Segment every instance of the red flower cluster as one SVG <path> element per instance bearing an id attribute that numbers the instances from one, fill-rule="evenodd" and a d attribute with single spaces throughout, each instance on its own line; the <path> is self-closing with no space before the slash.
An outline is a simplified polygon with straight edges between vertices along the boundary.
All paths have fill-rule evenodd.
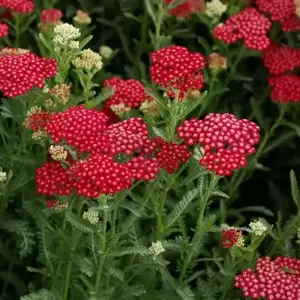
<path id="1" fill-rule="evenodd" d="M 199 144 L 203 146 L 204 151 L 204 155 L 200 161 L 200 165 L 205 166 L 207 170 L 214 171 L 221 176 L 230 176 L 233 170 L 239 169 L 241 167 L 245 167 L 247 160 L 247 156 L 255 153 L 254 145 L 258 144 L 260 139 L 259 128 L 256 124 L 246 119 L 238 120 L 234 115 L 226 113 L 224 114 L 219 114 L 213 113 L 206 116 L 204 120 L 193 119 L 191 120 L 186 120 L 181 126 L 177 128 L 179 138 L 183 138 L 186 144 L 191 145 Z"/>
<path id="2" fill-rule="evenodd" d="M 58 23 L 61 19 L 63 15 L 62 11 L 59 9 L 45 9 L 41 11 L 41 21 L 44 23 Z"/>
<path id="3" fill-rule="evenodd" d="M 270 44 L 270 39 L 266 36 L 271 26 L 271 22 L 262 14 L 254 8 L 248 7 L 235 15 L 226 20 L 226 22 L 214 28 L 214 37 L 218 39 L 222 40 L 227 44 L 234 43 L 239 40 L 243 39 L 246 47 L 250 49 L 257 50 L 261 51 L 267 49 Z"/>
<path id="4" fill-rule="evenodd" d="M 123 80 L 117 77 L 113 77 L 104 81 L 103 84 L 104 87 L 109 87 L 114 89 L 114 93 L 108 100 L 105 105 L 111 107 L 117 105 L 124 104 L 126 107 L 133 108 L 140 106 L 144 102 L 150 100 L 145 91 L 144 87 L 138 80 L 132 79 L 127 80 Z"/>
<path id="5" fill-rule="evenodd" d="M 25 121 L 24 124 L 25 127 L 33 131 L 38 131 L 40 130 L 44 131 L 45 129 L 45 127 L 51 117 L 51 115 L 47 112 L 37 107 L 33 107 L 29 112 Z"/>
<path id="6" fill-rule="evenodd" d="M 34 10 L 34 4 L 32 0 L 0 0 L 0 7 L 4 7 L 10 10 L 15 13 L 32 13 Z"/>
<path id="7" fill-rule="evenodd" d="M 205 4 L 204 0 L 183 0 L 182 4 L 181 4 L 174 8 L 168 11 L 172 15 L 178 16 L 176 17 L 190 18 L 193 13 L 202 12 L 205 8 Z M 165 0 L 165 2 L 167 5 L 171 4 L 176 0 Z"/>
<path id="8" fill-rule="evenodd" d="M 9 31 L 9 27 L 5 24 L 0 21 L 0 38 L 8 36 Z"/>
<path id="9" fill-rule="evenodd" d="M 235 287 L 242 289 L 245 297 L 249 297 L 255 299 L 263 298 L 267 300 L 272 300 L 276 299 L 281 300 L 296 300 L 300 299 L 300 260 L 287 257 L 277 257 L 273 262 L 269 256 L 265 258 L 259 258 L 256 265 L 256 270 L 248 269 L 245 270 L 235 278 Z"/>
<path id="10" fill-rule="evenodd" d="M 269 85 L 273 88 L 271 94 L 271 99 L 274 101 L 285 103 L 295 102 L 299 102 L 300 100 L 300 76 L 299 76 L 292 74 L 283 74 L 275 76 L 269 78 Z"/>
<path id="11" fill-rule="evenodd" d="M 243 236 L 241 232 L 233 228 L 226 230 L 222 230 L 222 246 L 225 248 L 231 248 L 238 244 L 241 238 L 242 240 L 243 238 Z"/>
<path id="12" fill-rule="evenodd" d="M 285 32 L 295 31 L 300 30 L 300 21 L 296 15 L 296 7 L 295 0 L 256 0 L 257 5 L 260 11 L 267 13 L 270 15 L 272 21 L 277 21 L 281 23 L 282 29 Z"/>
<path id="13" fill-rule="evenodd" d="M 271 74 L 276 75 L 281 74 L 287 71 L 293 71 L 296 67 L 300 67 L 300 49 L 296 48 L 292 48 L 282 45 L 273 44 L 263 53 L 263 62 L 265 66 Z"/>
<path id="14" fill-rule="evenodd" d="M 152 65 L 150 68 L 150 75 L 153 82 L 158 85 L 166 89 L 168 92 L 169 97 L 174 98 L 175 96 L 174 90 L 179 90 L 180 92 L 179 98 L 182 99 L 186 93 L 195 90 L 199 90 L 203 88 L 204 84 L 204 78 L 201 70 L 206 66 L 205 57 L 199 53 L 191 53 L 186 47 L 180 46 L 168 46 L 170 47 L 163 48 L 156 51 L 151 54 L 151 59 Z"/>
<path id="15" fill-rule="evenodd" d="M 57 63 L 55 59 L 49 58 L 42 58 L 32 53 L 19 54 L 21 55 L 13 54 L 0 57 L 0 90 L 3 91 L 4 95 L 11 98 L 14 97 L 19 96 L 24 94 L 33 88 L 36 87 L 42 88 L 45 83 L 45 79 L 55 76 L 57 71 Z"/>

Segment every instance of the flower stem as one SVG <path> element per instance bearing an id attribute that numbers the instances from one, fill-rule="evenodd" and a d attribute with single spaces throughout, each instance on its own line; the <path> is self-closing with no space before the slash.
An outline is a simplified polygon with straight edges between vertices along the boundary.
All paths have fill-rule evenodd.
<path id="1" fill-rule="evenodd" d="M 163 222 L 164 208 L 167 196 L 168 190 L 169 189 L 165 189 L 162 196 L 160 200 L 159 208 L 156 223 L 156 240 L 160 240 L 163 239 L 164 235 L 164 226 Z"/>
<path id="2" fill-rule="evenodd" d="M 212 175 L 211 180 L 209 186 L 205 192 L 203 196 L 200 196 L 200 210 L 198 218 L 197 223 L 196 229 L 192 240 L 191 243 L 192 246 L 190 251 L 189 252 L 186 256 L 183 262 L 183 266 L 181 270 L 180 277 L 180 282 L 183 283 L 184 278 L 185 280 L 186 273 L 190 265 L 191 261 L 196 253 L 201 241 L 200 237 L 203 230 L 202 230 L 205 212 L 208 201 L 210 199 L 212 191 L 214 190 L 218 182 L 219 178 L 213 172 Z"/>

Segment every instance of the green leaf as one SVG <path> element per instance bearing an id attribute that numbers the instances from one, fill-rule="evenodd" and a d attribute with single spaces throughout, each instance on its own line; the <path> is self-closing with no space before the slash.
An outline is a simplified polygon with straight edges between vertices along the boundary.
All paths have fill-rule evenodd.
<path id="1" fill-rule="evenodd" d="M 134 215 L 137 217 L 141 217 L 141 212 L 140 205 L 136 204 L 137 203 L 127 201 L 123 203 L 119 206 L 129 211 Z"/>
<path id="2" fill-rule="evenodd" d="M 204 38 L 200 37 L 199 38 L 198 36 L 197 41 L 203 48 L 206 55 L 209 55 L 211 52 L 211 48 L 210 46 Z"/>
<path id="3" fill-rule="evenodd" d="M 149 15 L 153 21 L 153 23 L 156 23 L 156 15 L 153 9 L 153 7 L 151 3 L 152 1 L 150 3 L 150 0 L 144 0 L 144 3 L 147 11 Z"/>
<path id="4" fill-rule="evenodd" d="M 220 197 L 229 199 L 230 197 L 226 194 L 224 192 L 218 191 L 213 191 L 212 194 L 214 196 L 219 196 Z"/>
<path id="5" fill-rule="evenodd" d="M 42 289 L 36 292 L 32 293 L 31 293 L 28 295 L 21 297 L 20 300 L 56 300 L 56 298 L 54 294 L 50 291 L 45 289 Z"/>
<path id="6" fill-rule="evenodd" d="M 283 135 L 280 136 L 274 140 L 270 143 L 269 142 L 269 146 L 265 149 L 264 153 L 268 153 L 272 151 L 272 150 L 276 148 L 288 140 L 292 138 L 298 134 L 294 131 L 290 131 L 292 132 L 288 132 Z"/>
<path id="7" fill-rule="evenodd" d="M 262 113 L 262 111 L 258 102 L 255 98 L 252 97 L 250 100 L 250 103 L 252 111 L 254 115 L 260 126 L 260 127 L 264 127 L 264 117 Z"/>
<path id="8" fill-rule="evenodd" d="M 122 282 L 124 282 L 125 275 L 123 271 L 120 269 L 118 269 L 112 266 L 110 266 L 109 269 L 109 274 L 116 278 L 117 279 Z"/>
<path id="9" fill-rule="evenodd" d="M 298 136 L 300 136 L 300 126 L 296 124 L 284 121 L 283 123 L 282 121 L 282 125 L 285 126 L 289 127 L 290 128 L 294 129 Z"/>
<path id="10" fill-rule="evenodd" d="M 48 41 L 46 37 L 41 33 L 39 34 L 39 38 L 48 50 L 52 52 L 53 50 L 53 48 L 50 41 Z"/>
<path id="11" fill-rule="evenodd" d="M 272 211 L 265 207 L 261 206 L 250 206 L 242 208 L 235 210 L 240 213 L 247 212 L 257 212 L 263 214 L 267 216 L 274 216 L 274 213 Z"/>
<path id="12" fill-rule="evenodd" d="M 80 255 L 78 255 L 75 260 L 75 261 L 79 268 L 81 272 L 82 273 L 89 277 L 92 277 L 94 273 L 93 266 L 93 262 L 87 257 L 82 258 Z"/>
<path id="13" fill-rule="evenodd" d="M 182 199 L 174 208 L 171 213 L 167 216 L 166 221 L 166 228 L 167 228 L 173 225 L 177 220 L 184 212 L 188 206 L 192 201 L 198 194 L 198 189 L 196 188 L 187 193 Z"/>
<path id="14" fill-rule="evenodd" d="M 299 187 L 294 170 L 291 170 L 290 172 L 291 190 L 292 197 L 295 203 L 299 210 L 300 210 L 300 196 Z"/>
<path id="15" fill-rule="evenodd" d="M 166 139 L 165 136 L 164 132 L 160 129 L 156 127 L 153 127 L 152 129 L 155 135 L 164 139 Z"/>
<path id="16" fill-rule="evenodd" d="M 183 0 L 173 0 L 167 7 L 168 11 L 169 10 L 173 9 L 177 7 L 183 3 Z"/>
<path id="17" fill-rule="evenodd" d="M 195 296 L 193 292 L 190 287 L 185 287 L 182 289 L 176 289 L 177 294 L 179 295 L 182 300 L 193 300 L 196 298 L 194 298 Z"/>
<path id="18" fill-rule="evenodd" d="M 115 251 L 111 251 L 109 254 L 109 256 L 114 257 L 119 257 L 127 255 L 142 255 L 140 256 L 148 255 L 149 251 L 148 248 L 147 248 L 143 246 L 137 246 L 135 247 L 129 247 L 125 248 Z"/>
<path id="19" fill-rule="evenodd" d="M 89 222 L 78 217 L 74 214 L 71 212 L 67 212 L 66 215 L 66 221 L 67 221 L 73 226 L 77 229 L 83 232 L 90 233 L 94 232 L 94 231 Z"/>

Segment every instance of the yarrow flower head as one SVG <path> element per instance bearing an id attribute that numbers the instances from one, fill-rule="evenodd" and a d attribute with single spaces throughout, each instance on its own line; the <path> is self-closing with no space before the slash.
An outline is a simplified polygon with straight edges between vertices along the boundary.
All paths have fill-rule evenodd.
<path id="1" fill-rule="evenodd" d="M 262 58 L 263 60 L 264 66 L 268 69 L 271 74 L 276 75 L 282 74 L 288 71 L 293 71 L 296 67 L 300 67 L 300 49 L 296 48 L 291 48 L 287 46 L 281 45 L 272 44 L 264 53 Z"/>
<path id="2" fill-rule="evenodd" d="M 62 11 L 59 9 L 45 9 L 41 11 L 41 21 L 38 25 L 39 28 L 41 32 L 46 32 L 50 29 L 52 29 L 56 26 L 63 23 L 62 22 L 61 19 L 63 15 Z"/>
<path id="3" fill-rule="evenodd" d="M 88 220 L 91 224 L 96 225 L 98 224 L 99 220 L 99 215 L 98 211 L 92 209 L 88 209 L 90 210 L 84 212 L 83 215 L 83 219 L 84 219 Z"/>
<path id="4" fill-rule="evenodd" d="M 14 13 L 21 13 L 19 14 L 32 13 L 34 10 L 34 2 L 31 0 L 1 0 L 0 2 L 0 6 L 6 8 Z"/>
<path id="5" fill-rule="evenodd" d="M 81 10 L 79 10 L 76 12 L 76 16 L 73 19 L 75 23 L 82 25 L 87 25 L 91 24 L 92 21 L 88 13 L 89 12 L 85 12 Z"/>
<path id="6" fill-rule="evenodd" d="M 226 113 L 224 114 L 219 114 L 213 113 L 208 115 L 202 120 L 194 119 L 185 121 L 182 125 L 177 128 L 178 136 L 183 139 L 187 145 L 194 145 L 198 144 L 202 146 L 204 150 L 204 154 L 200 161 L 200 165 L 205 166 L 208 171 L 215 171 L 217 175 L 224 176 L 230 176 L 232 171 L 246 166 L 247 160 L 247 155 L 251 155 L 255 153 L 255 149 L 254 146 L 260 141 L 259 127 L 254 123 L 245 119 L 238 120 L 234 115 Z"/>
<path id="7" fill-rule="evenodd" d="M 56 210 L 60 210 L 67 209 L 68 207 L 68 201 L 63 202 L 65 203 L 60 204 L 58 200 L 46 200 L 46 204 L 47 208 L 54 208 Z"/>
<path id="8" fill-rule="evenodd" d="M 50 95 L 54 97 L 57 101 L 58 103 L 64 105 L 70 100 L 71 92 L 71 86 L 67 84 L 63 83 L 63 84 L 56 85 L 48 91 Z"/>
<path id="9" fill-rule="evenodd" d="M 272 21 L 278 21 L 281 25 L 284 32 L 296 31 L 300 30 L 300 21 L 297 17 L 296 12 L 296 4 L 295 0 L 284 0 L 286 1 L 278 0 L 255 0 L 259 10 L 270 15 Z"/>
<path id="10" fill-rule="evenodd" d="M 17 54 L 13 53 L 9 55 L 1 56 L 0 54 L 0 90 L 3 91 L 4 95 L 10 98 L 23 95 L 24 94 L 35 87 L 43 88 L 45 84 L 45 80 L 52 77 L 56 75 L 57 69 L 57 63 L 55 59 L 49 58 L 41 58 L 33 53 L 29 52 L 22 54 Z"/>
<path id="11" fill-rule="evenodd" d="M 300 100 L 300 76 L 298 76 L 294 74 L 280 74 L 282 75 L 273 76 L 269 78 L 269 84 L 272 88 L 271 95 L 271 99 L 276 102 L 285 103 L 289 103 L 294 102 L 298 103 Z"/>
<path id="12" fill-rule="evenodd" d="M 0 50 L 0 57 L 4 56 L 15 55 L 20 55 L 25 54 L 30 52 L 31 51 L 27 49 L 17 48 L 9 48 L 7 47 Z"/>
<path id="13" fill-rule="evenodd" d="M 45 127 L 50 117 L 50 114 L 42 109 L 42 108 L 37 106 L 34 106 L 27 112 L 27 116 L 24 122 L 25 129 L 26 128 L 36 132 L 41 131 L 45 132 Z"/>
<path id="14" fill-rule="evenodd" d="M 2 171 L 1 169 L 0 174 L 0 182 L 5 182 L 7 179 L 7 173 Z"/>
<path id="15" fill-rule="evenodd" d="M 268 32 L 271 27 L 271 22 L 261 13 L 252 7 L 248 7 L 235 15 L 226 20 L 225 24 L 220 24 L 214 28 L 214 36 L 215 38 L 223 41 L 227 44 L 235 43 L 239 40 L 244 40 L 244 44 L 247 48 L 255 50 L 262 51 L 268 48 L 270 44 L 270 40 L 267 35 Z"/>
<path id="16" fill-rule="evenodd" d="M 223 3 L 219 0 L 213 0 L 211 1 L 206 3 L 205 14 L 206 15 L 216 22 L 219 21 L 220 17 L 225 13 L 227 9 L 227 5 Z"/>
<path id="17" fill-rule="evenodd" d="M 168 46 L 170 47 L 163 48 L 156 51 L 151 54 L 151 60 L 152 64 L 150 68 L 150 75 L 153 82 L 158 85 L 166 89 L 169 97 L 174 98 L 175 96 L 174 90 L 180 91 L 179 98 L 182 99 L 189 92 L 193 90 L 201 90 L 204 85 L 204 78 L 201 70 L 207 65 L 204 57 L 202 54 L 189 52 L 188 48 L 181 46 Z"/>
<path id="18" fill-rule="evenodd" d="M 143 103 L 149 100 L 149 98 L 146 93 L 143 85 L 137 80 L 133 79 L 123 80 L 118 77 L 114 77 L 107 79 L 103 82 L 103 86 L 111 88 L 114 92 L 112 96 L 106 101 L 105 106 L 112 107 L 118 105 L 123 105 L 128 108 L 134 108 L 139 106 Z"/>
<path id="19" fill-rule="evenodd" d="M 162 241 L 156 241 L 158 242 L 153 242 L 149 248 L 149 250 L 150 254 L 154 256 L 154 257 L 158 256 L 164 252 L 165 250 L 161 242 Z"/>
<path id="20" fill-rule="evenodd" d="M 81 34 L 80 30 L 72 25 L 67 23 L 62 23 L 64 24 L 57 25 L 54 29 L 54 38 L 53 42 L 56 48 L 58 49 L 70 46 L 70 43 L 74 41 L 78 43 L 76 40 L 81 36 Z"/>
<path id="21" fill-rule="evenodd" d="M 227 230 L 222 230 L 222 246 L 225 248 L 231 248 L 235 246 L 238 247 L 243 247 L 244 245 L 244 238 L 242 232 L 234 228 L 231 228 Z"/>
<path id="22" fill-rule="evenodd" d="M 0 38 L 2 38 L 8 36 L 9 32 L 9 29 L 8 25 L 5 24 L 0 21 Z"/>
<path id="23" fill-rule="evenodd" d="M 190 18 L 193 13 L 195 13 L 200 12 L 204 10 L 205 4 L 204 0 L 183 0 L 181 4 L 174 8 L 170 9 L 168 13 L 171 15 L 174 15 L 178 17 L 189 18 Z M 165 3 L 168 5 L 172 4 L 175 0 L 165 0 Z"/>
<path id="24" fill-rule="evenodd" d="M 66 160 L 68 153 L 63 146 L 55 145 L 57 146 L 51 145 L 49 149 L 49 154 L 50 154 L 52 159 L 56 161 L 62 161 Z"/>
<path id="25" fill-rule="evenodd" d="M 90 49 L 85 49 L 81 51 L 80 55 L 73 60 L 73 64 L 76 68 L 83 69 L 86 71 L 99 70 L 103 67 L 102 58 L 98 53 L 94 52 Z"/>
<path id="26" fill-rule="evenodd" d="M 101 45 L 103 46 L 100 46 L 99 51 L 102 57 L 105 57 L 103 58 L 108 59 L 112 57 L 114 51 L 108 46 L 104 45 Z"/>
<path id="27" fill-rule="evenodd" d="M 235 287 L 241 289 L 242 289 L 244 297 L 250 297 L 256 299 L 262 298 L 269 300 L 279 299 L 298 300 L 300 297 L 300 261 L 294 258 L 284 257 L 277 257 L 274 261 L 270 257 L 258 258 L 255 270 L 247 269 L 241 272 L 235 279 Z"/>
<path id="28" fill-rule="evenodd" d="M 262 222 L 258 220 L 259 221 L 251 222 L 250 222 L 249 226 L 252 233 L 256 236 L 263 236 L 267 231 L 267 227 Z"/>

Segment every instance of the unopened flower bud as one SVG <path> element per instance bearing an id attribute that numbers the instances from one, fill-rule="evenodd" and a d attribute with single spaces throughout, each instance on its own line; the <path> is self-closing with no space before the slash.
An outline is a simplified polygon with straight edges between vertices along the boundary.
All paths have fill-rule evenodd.
<path id="1" fill-rule="evenodd" d="M 144 115 L 155 116 L 159 115 L 159 106 L 155 100 L 151 101 L 147 101 L 142 103 L 140 107 L 140 110 Z"/>
<path id="2" fill-rule="evenodd" d="M 153 242 L 149 249 L 150 254 L 154 256 L 157 256 L 164 252 L 165 250 L 161 242 L 159 241 L 155 242 Z"/>
<path id="3" fill-rule="evenodd" d="M 267 228 L 262 222 L 258 220 L 259 221 L 251 222 L 249 225 L 250 228 L 252 233 L 256 236 L 261 236 L 265 234 L 267 230 Z"/>
<path id="4" fill-rule="evenodd" d="M 89 210 L 84 212 L 83 215 L 83 219 L 84 219 L 88 220 L 91 224 L 96 225 L 98 224 L 99 220 L 99 213 L 97 211 L 90 209 Z"/>
<path id="5" fill-rule="evenodd" d="M 87 25 L 91 24 L 92 21 L 88 13 L 81 10 L 78 10 L 75 17 L 73 19 L 75 23 L 82 25 Z"/>
<path id="6" fill-rule="evenodd" d="M 56 161 L 62 161 L 66 160 L 67 156 L 67 151 L 63 148 L 65 147 L 59 146 L 55 146 L 51 145 L 49 150 L 49 154 L 50 154 L 52 159 Z"/>
<path id="7" fill-rule="evenodd" d="M 300 19 L 300 0 L 295 0 L 296 12 L 297 17 Z"/>
<path id="8" fill-rule="evenodd" d="M 227 69 L 227 57 L 222 56 L 217 53 L 213 52 L 208 57 L 208 65 L 210 69 L 215 70 Z"/>
<path id="9" fill-rule="evenodd" d="M 2 172 L 1 170 L 0 175 L 0 182 L 3 182 L 7 180 L 7 173 L 6 172 Z"/>
<path id="10" fill-rule="evenodd" d="M 101 56 L 97 53 L 94 52 L 90 49 L 86 49 L 82 51 L 81 50 L 81 54 L 73 60 L 73 63 L 76 68 L 80 68 L 86 70 L 86 71 L 90 71 L 93 69 L 99 70 L 101 69 L 103 65 Z"/>
<path id="11" fill-rule="evenodd" d="M 99 50 L 100 53 L 102 57 L 106 58 L 107 59 L 111 58 L 112 54 L 113 56 L 113 51 L 109 46 L 103 45 L 102 45 Z"/>
<path id="12" fill-rule="evenodd" d="M 62 23 L 64 24 L 57 25 L 54 29 L 54 38 L 53 42 L 55 46 L 56 50 L 58 50 L 65 47 L 70 45 L 71 42 L 77 40 L 81 35 L 80 30 L 72 25 L 67 23 Z"/>
<path id="13" fill-rule="evenodd" d="M 114 105 L 110 106 L 111 109 L 117 116 L 121 117 L 123 116 L 130 111 L 130 107 L 127 107 L 125 104 L 121 103 L 122 104 Z"/>
<path id="14" fill-rule="evenodd" d="M 220 0 L 213 0 L 211 1 L 206 3 L 205 15 L 206 15 L 212 19 L 216 22 L 218 21 L 224 12 L 226 12 L 227 8 L 227 5 L 222 3 Z"/>
<path id="15" fill-rule="evenodd" d="M 56 85 L 52 88 L 49 90 L 49 94 L 53 96 L 58 100 L 59 104 L 65 105 L 70 99 L 71 93 L 71 86 L 66 84 L 59 84 L 61 85 Z"/>

